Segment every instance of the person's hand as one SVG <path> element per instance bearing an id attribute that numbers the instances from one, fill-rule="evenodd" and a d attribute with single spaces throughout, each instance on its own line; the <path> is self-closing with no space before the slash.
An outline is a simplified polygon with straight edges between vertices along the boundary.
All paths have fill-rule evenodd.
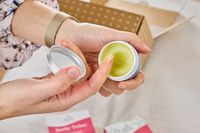
<path id="1" fill-rule="evenodd" d="M 108 57 L 103 63 L 96 72 L 92 75 L 90 79 L 85 81 L 78 84 L 74 84 L 80 75 L 80 70 L 76 67 L 71 67 L 65 68 L 59 71 L 56 75 L 50 74 L 44 77 L 40 78 L 26 79 L 22 79 L 8 82 L 0 85 L 0 119 L 30 114 L 46 113 L 51 112 L 62 111 L 67 109 L 80 102 L 99 91 L 99 90 L 107 78 L 108 75 L 112 66 L 113 57 Z"/>
<path id="2" fill-rule="evenodd" d="M 86 60 L 85 57 L 81 51 L 76 45 L 71 42 L 69 42 L 63 39 L 63 40 L 60 41 L 58 45 L 64 46 L 65 48 L 69 48 L 70 49 L 78 55 L 83 61 L 86 67 L 86 72 L 85 76 L 81 79 L 80 78 L 79 82 L 85 81 L 91 74 L 91 69 Z"/>
<path id="3" fill-rule="evenodd" d="M 110 80 L 111 79 L 107 79 L 102 87 L 99 91 L 99 93 L 103 96 L 107 97 L 111 95 L 113 93 L 117 95 L 120 95 L 121 94 L 126 90 L 130 91 L 140 86 L 144 81 L 144 74 L 142 72 L 138 72 L 140 73 L 133 79 L 125 81 L 118 82 Z M 94 68 L 93 69 L 93 71 L 96 71 L 99 67 L 98 62 L 97 64 L 98 58 L 98 53 L 89 53 L 88 52 L 84 53 L 85 56 L 88 63 L 89 63 L 90 67 Z"/>
<path id="4" fill-rule="evenodd" d="M 115 30 L 110 28 L 93 24 L 86 23 L 82 23 L 68 22 L 61 27 L 60 34 L 61 32 L 60 37 L 65 38 L 70 41 L 77 45 L 81 50 L 85 56 L 87 61 L 90 66 L 91 64 L 94 68 L 98 67 L 97 64 L 97 60 L 99 52 L 103 46 L 112 41 L 120 40 L 121 41 L 125 41 L 129 43 L 134 47 L 136 48 L 139 53 L 145 54 L 151 51 L 138 37 L 136 34 L 128 32 Z M 108 96 L 112 94 L 112 93 L 117 94 L 121 94 L 126 90 L 132 90 L 136 88 L 142 84 L 144 80 L 144 74 L 140 72 L 135 79 L 133 79 L 121 82 L 115 82 L 108 79 L 105 83 L 103 87 L 101 88 L 100 93 L 104 96 Z"/>
<path id="5" fill-rule="evenodd" d="M 91 77 L 90 79 L 86 80 L 90 74 L 90 70 L 87 64 L 86 60 L 83 55 L 79 48 L 75 45 L 73 43 L 62 40 L 59 44 L 72 50 L 78 54 L 82 59 L 86 65 L 87 71 L 86 76 L 79 82 L 73 83 L 78 79 L 80 75 L 80 70 L 76 67 L 70 67 L 60 70 L 56 75 L 50 74 L 46 76 L 29 79 L 21 79 L 13 81 L 8 82 L 0 85 L 0 119 L 3 119 L 11 117 L 24 115 L 31 114 L 52 112 L 61 111 L 65 110 L 80 102 L 99 91 L 105 81 L 106 80 L 112 66 L 113 57 L 108 58 L 100 67 Z"/>

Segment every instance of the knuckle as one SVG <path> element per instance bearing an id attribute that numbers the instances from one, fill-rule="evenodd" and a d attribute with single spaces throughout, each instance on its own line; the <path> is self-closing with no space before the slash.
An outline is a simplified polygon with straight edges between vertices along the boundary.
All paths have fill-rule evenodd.
<path id="1" fill-rule="evenodd" d="M 116 95 L 121 95 L 124 91 L 125 90 L 118 88 L 117 86 L 112 88 L 107 88 L 108 91 L 111 92 Z"/>
<path id="2" fill-rule="evenodd" d="M 54 87 L 59 88 L 63 87 L 63 82 L 59 80 L 55 80 L 57 81 L 51 81 L 54 83 Z"/>
<path id="3" fill-rule="evenodd" d="M 68 88 L 70 86 L 72 82 L 69 80 L 64 80 L 66 81 L 60 80 L 55 80 L 53 81 L 52 79 L 51 81 L 53 85 L 52 87 L 57 88 Z"/>
<path id="4" fill-rule="evenodd" d="M 88 87 L 91 92 L 91 95 L 94 95 L 98 92 L 95 90 L 99 90 L 97 89 L 94 87 L 93 88 L 89 82 L 86 82 Z"/>
<path id="5" fill-rule="evenodd" d="M 124 90 L 117 89 L 117 91 L 113 94 L 117 95 L 121 95 L 124 91 Z"/>
<path id="6" fill-rule="evenodd" d="M 131 91 L 137 88 L 138 87 L 133 86 L 131 87 L 129 87 L 125 90 Z"/>
<path id="7" fill-rule="evenodd" d="M 138 81 L 131 81 L 133 82 L 127 85 L 127 89 L 125 90 L 131 91 L 136 89 L 139 85 Z"/>
<path id="8" fill-rule="evenodd" d="M 102 87 L 99 91 L 100 94 L 105 97 L 108 97 L 113 93 L 109 92 Z"/>
<path id="9" fill-rule="evenodd" d="M 100 92 L 101 95 L 105 97 L 109 97 L 112 93 L 110 93 Z"/>

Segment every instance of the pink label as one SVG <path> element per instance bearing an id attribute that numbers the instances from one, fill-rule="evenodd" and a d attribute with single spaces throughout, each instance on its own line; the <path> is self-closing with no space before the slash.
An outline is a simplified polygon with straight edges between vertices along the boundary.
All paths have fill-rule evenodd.
<path id="1" fill-rule="evenodd" d="M 84 119 L 83 119 L 74 123 L 73 123 L 69 125 L 57 127 L 48 127 L 49 131 L 49 133 L 95 133 L 95 130 L 93 126 L 91 118 L 86 118 Z"/>
<path id="2" fill-rule="evenodd" d="M 146 125 L 142 127 L 133 133 L 152 133 L 151 129 Z"/>
<path id="3" fill-rule="evenodd" d="M 104 133 L 152 133 L 151 129 L 149 127 L 146 123 L 144 119 L 143 120 L 140 116 L 136 116 L 134 120 L 126 122 L 121 122 L 114 124 L 111 125 L 106 127 L 104 130 Z"/>
<path id="4" fill-rule="evenodd" d="M 153 133 L 150 128 L 146 125 L 142 127 L 141 128 L 134 132 L 132 133 Z M 108 133 L 107 132 L 104 128 L 104 133 Z"/>

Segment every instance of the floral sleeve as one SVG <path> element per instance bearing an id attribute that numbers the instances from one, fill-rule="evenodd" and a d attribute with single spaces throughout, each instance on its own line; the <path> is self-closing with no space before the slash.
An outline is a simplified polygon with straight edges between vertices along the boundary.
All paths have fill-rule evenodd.
<path id="1" fill-rule="evenodd" d="M 24 40 L 24 39 L 13 35 L 11 27 L 11 22 L 14 14 L 17 9 L 24 1 L 25 0 L 0 0 L 0 67 L 4 67 L 6 69 L 10 69 L 21 65 L 32 56 L 33 52 L 39 48 L 40 48 L 40 44 L 34 44 L 31 42 L 27 40 Z M 58 5 L 57 0 L 39 0 L 39 1 L 52 7 L 52 8 L 59 9 Z"/>

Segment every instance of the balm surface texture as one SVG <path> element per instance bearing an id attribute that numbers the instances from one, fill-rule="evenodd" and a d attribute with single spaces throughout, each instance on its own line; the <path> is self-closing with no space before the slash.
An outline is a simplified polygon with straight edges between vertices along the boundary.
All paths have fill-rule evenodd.
<path id="1" fill-rule="evenodd" d="M 131 69 L 134 64 L 134 57 L 129 47 L 128 46 L 121 43 L 116 43 L 118 42 L 114 43 L 108 45 L 104 48 L 100 58 L 100 63 L 102 63 L 105 58 L 111 55 L 115 56 L 114 57 L 113 65 L 111 70 L 110 75 L 114 77 L 119 77 L 127 74 Z"/>

